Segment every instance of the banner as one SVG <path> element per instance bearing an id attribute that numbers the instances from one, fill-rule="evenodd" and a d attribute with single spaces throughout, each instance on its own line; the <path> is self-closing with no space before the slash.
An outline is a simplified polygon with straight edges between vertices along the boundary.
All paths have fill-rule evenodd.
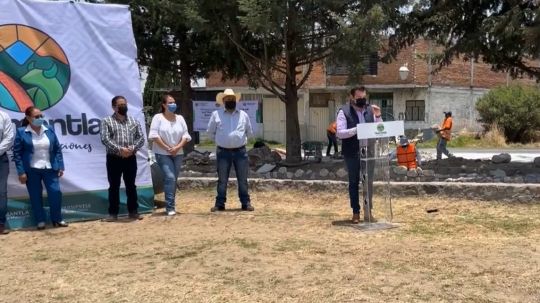
<path id="1" fill-rule="evenodd" d="M 357 137 L 360 141 L 360 139 L 369 139 L 389 137 L 398 136 L 404 135 L 404 121 L 391 121 L 389 122 L 384 122 L 362 123 L 357 125 Z"/>
<path id="2" fill-rule="evenodd" d="M 137 51 L 133 34 L 130 13 L 127 6 L 45 1 L 17 0 L 0 0 L 0 110 L 7 112 L 18 127 L 24 111 L 30 104 L 40 108 L 49 127 L 54 128 L 62 147 L 66 173 L 60 180 L 63 197 L 63 213 L 66 221 L 99 218 L 108 215 L 108 183 L 105 163 L 106 155 L 105 149 L 100 140 L 100 123 L 103 118 L 112 114 L 111 98 L 116 95 L 124 95 L 128 102 L 128 114 L 138 120 L 144 130 L 145 124 L 138 69 L 136 58 Z M 11 161 L 8 182 L 8 223 L 11 228 L 16 228 L 34 225 L 26 187 L 19 183 L 14 163 Z M 137 153 L 138 169 L 137 181 L 140 211 L 147 212 L 153 209 L 153 193 L 146 145 Z M 126 213 L 125 196 L 121 196 L 121 215 Z"/>
<path id="3" fill-rule="evenodd" d="M 194 120 L 193 124 L 194 131 L 201 131 L 206 132 L 210 119 L 212 112 L 219 108 L 215 101 L 193 101 L 193 111 Z M 243 100 L 237 103 L 237 109 L 245 111 L 249 116 L 252 127 L 254 133 L 257 133 L 258 129 L 258 123 L 260 123 L 261 118 L 259 117 L 263 115 L 259 112 L 259 101 L 243 101 Z"/>

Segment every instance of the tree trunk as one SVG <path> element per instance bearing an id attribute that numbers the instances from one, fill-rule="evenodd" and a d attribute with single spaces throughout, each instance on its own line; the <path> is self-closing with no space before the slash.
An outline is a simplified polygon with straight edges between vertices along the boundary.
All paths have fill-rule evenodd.
<path id="1" fill-rule="evenodd" d="M 184 146 L 183 150 L 185 155 L 194 150 L 194 143 L 193 120 L 193 105 L 192 100 L 191 77 L 191 73 L 188 64 L 180 62 L 181 78 L 180 80 L 181 84 L 181 96 L 180 100 L 176 100 L 176 102 L 181 114 L 184 118 L 188 127 L 189 132 L 193 139 Z"/>
<path id="2" fill-rule="evenodd" d="M 285 97 L 286 113 L 286 163 L 296 163 L 301 162 L 301 140 L 298 113 L 298 90 L 295 79 L 290 79 L 287 76 L 286 83 Z"/>

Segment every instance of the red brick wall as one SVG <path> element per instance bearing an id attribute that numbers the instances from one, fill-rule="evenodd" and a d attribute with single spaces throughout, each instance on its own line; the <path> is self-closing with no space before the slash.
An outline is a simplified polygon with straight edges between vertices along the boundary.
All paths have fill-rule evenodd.
<path id="1" fill-rule="evenodd" d="M 429 42 L 423 39 L 419 39 L 410 47 L 401 51 L 395 60 L 388 64 L 378 63 L 378 74 L 374 76 L 367 75 L 362 78 L 361 83 L 366 85 L 375 84 L 388 85 L 407 84 L 428 85 L 428 77 L 429 71 L 427 58 L 429 50 Z M 451 65 L 445 67 L 432 76 L 432 85 L 437 86 L 460 87 L 469 87 L 471 84 L 471 63 L 460 58 L 456 58 Z M 490 65 L 479 62 L 474 64 L 473 87 L 490 88 L 506 84 L 507 80 L 506 73 L 492 71 Z M 347 86 L 347 76 L 329 76 L 325 74 L 324 61 L 319 61 L 315 65 L 304 87 L 316 87 Z M 229 80 L 222 81 L 220 72 L 210 73 L 210 77 L 207 80 L 207 87 L 247 87 L 247 80 L 243 79 L 236 81 Z M 399 77 L 399 68 L 407 62 L 410 71 L 407 79 L 402 81 Z M 536 84 L 534 79 L 525 78 L 523 79 L 510 80 L 510 83 L 531 84 Z M 438 51 L 435 47 L 433 51 Z M 437 68 L 434 65 L 432 69 Z"/>

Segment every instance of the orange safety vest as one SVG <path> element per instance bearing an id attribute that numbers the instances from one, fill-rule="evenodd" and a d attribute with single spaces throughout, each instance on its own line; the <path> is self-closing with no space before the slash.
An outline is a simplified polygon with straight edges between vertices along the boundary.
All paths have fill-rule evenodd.
<path id="1" fill-rule="evenodd" d="M 330 123 L 327 129 L 327 131 L 333 133 L 331 134 L 335 134 L 337 131 L 337 123 L 335 122 L 331 122 L 333 123 Z"/>
<path id="2" fill-rule="evenodd" d="M 406 147 L 400 146 L 397 147 L 397 159 L 398 165 L 407 167 L 407 169 L 414 169 L 417 167 L 416 154 L 416 148 L 414 144 L 408 144 Z"/>
<path id="3" fill-rule="evenodd" d="M 451 137 L 452 119 L 452 117 L 447 117 L 449 118 L 445 118 L 445 119 L 443 122 L 441 129 L 445 129 L 443 130 L 441 130 L 441 137 L 447 140 L 448 141 L 450 141 Z"/>

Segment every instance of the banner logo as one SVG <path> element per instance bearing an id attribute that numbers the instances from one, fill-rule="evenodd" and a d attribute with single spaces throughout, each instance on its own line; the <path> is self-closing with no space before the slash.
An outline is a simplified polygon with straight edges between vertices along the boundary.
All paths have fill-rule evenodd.
<path id="1" fill-rule="evenodd" d="M 65 95 L 69 87 L 71 74 L 69 62 L 64 52 L 55 40 L 45 33 L 35 28 L 18 24 L 0 25 L 0 106 L 10 111 L 23 112 L 28 106 L 34 106 L 43 111 L 57 104 Z"/>

